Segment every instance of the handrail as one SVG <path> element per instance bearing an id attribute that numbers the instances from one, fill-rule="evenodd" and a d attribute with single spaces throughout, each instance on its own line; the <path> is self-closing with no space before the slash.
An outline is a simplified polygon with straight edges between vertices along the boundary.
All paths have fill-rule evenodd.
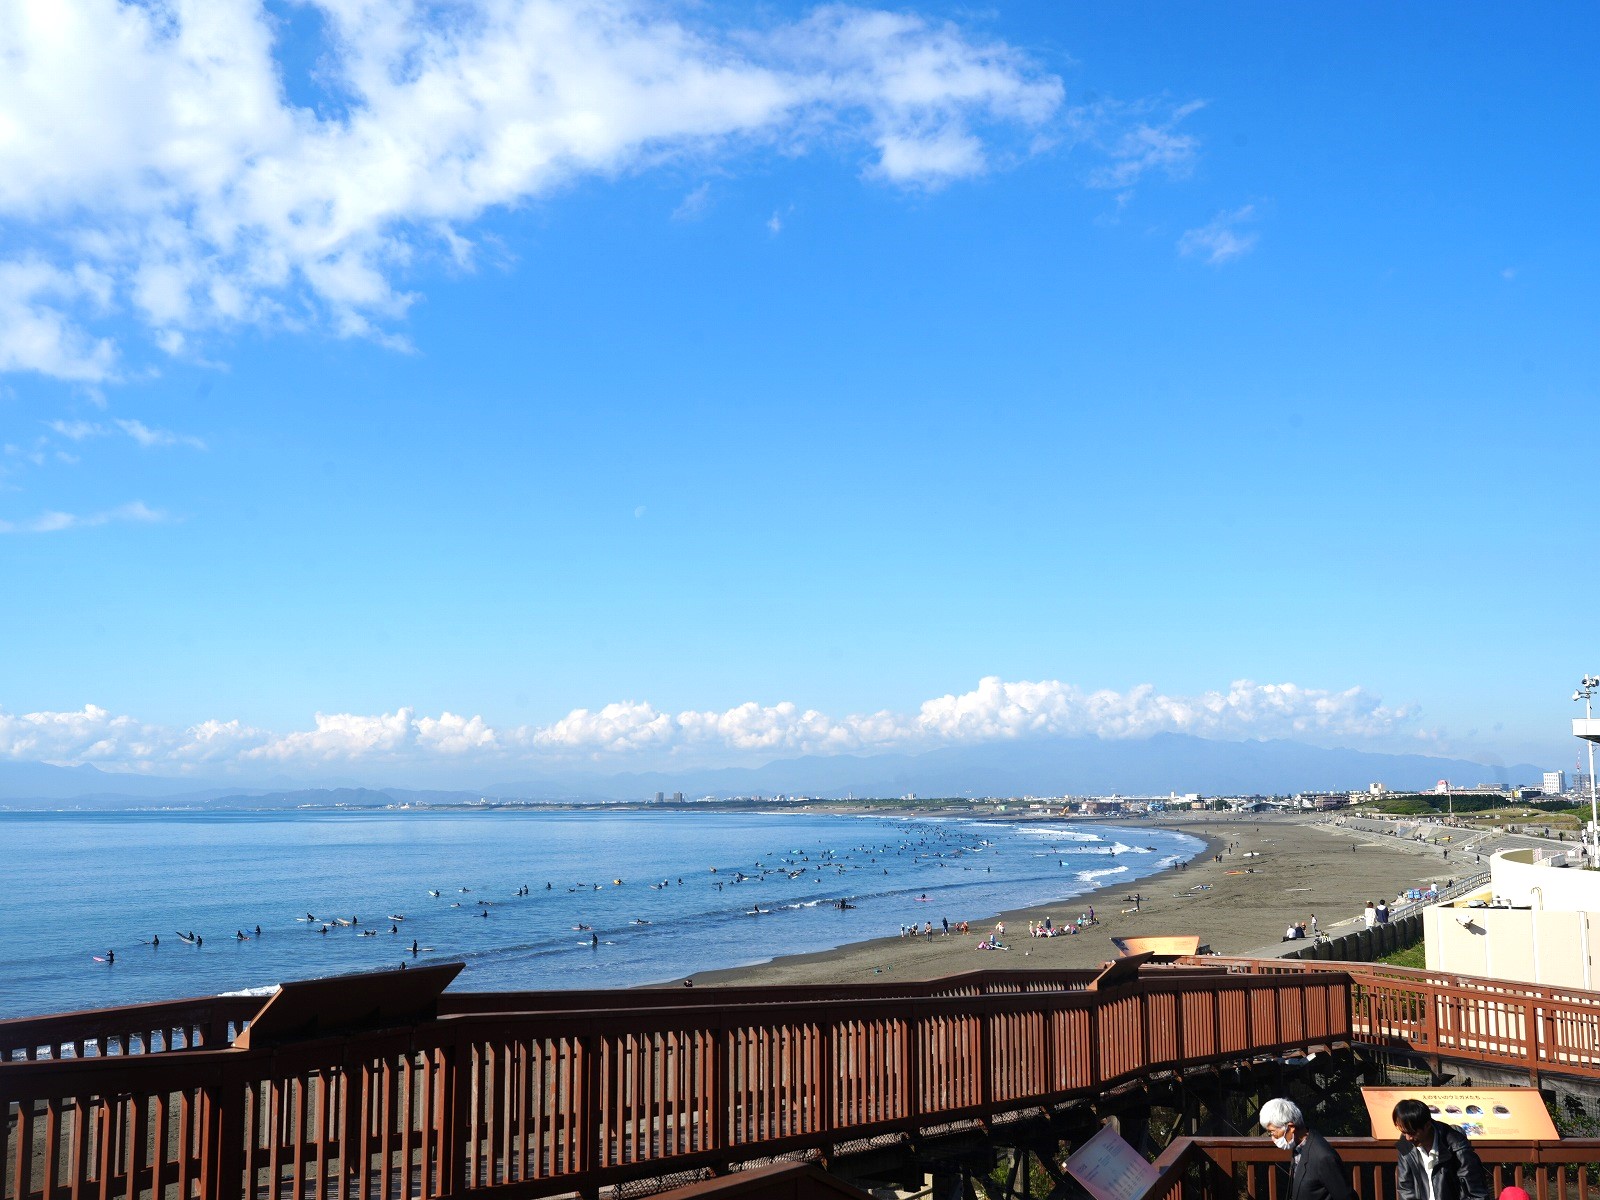
<path id="1" fill-rule="evenodd" d="M 1354 1041 L 1526 1070 L 1532 1078 L 1544 1073 L 1600 1079 L 1600 993 L 1457 974 L 1395 967 L 1385 964 L 1312 960 L 1266 960 L 1207 957 L 1199 960 L 1246 976 L 1293 977 L 1330 973 L 1351 978 L 1352 990 L 1351 1030 Z"/>
<path id="2" fill-rule="evenodd" d="M 0 1060 L 154 1053 L 230 1044 L 233 1037 L 263 1005 L 260 995 L 201 997 L 32 1017 L 0 1020 Z"/>
<path id="3" fill-rule="evenodd" d="M 639 1177 L 709 1167 L 884 1134 L 899 1134 L 1086 1097 L 1153 1071 L 1331 1046 L 1349 1040 L 1350 988 L 1338 975 L 1287 977 L 1164 969 L 1107 991 L 1086 992 L 1083 972 L 982 973 L 927 984 L 841 989 L 668 989 L 606 994 L 605 1003 L 578 1009 L 562 994 L 519 993 L 508 1007 L 485 997 L 456 997 L 452 1011 L 412 1026 L 248 1049 L 237 1048 L 0 1063 L 0 1098 L 15 1121 L 3 1187 L 9 1200 L 236 1200 L 263 1195 L 367 1200 L 399 1194 L 523 1198 L 595 1189 Z"/>
<path id="4" fill-rule="evenodd" d="M 1175 1139 L 1156 1160 L 1157 1180 L 1132 1200 L 1240 1200 L 1241 1196 L 1257 1200 L 1286 1196 L 1288 1155 L 1263 1138 L 1183 1138 Z M 1518 1141 L 1474 1140 L 1473 1145 L 1490 1179 L 1489 1195 L 1498 1195 L 1503 1187 L 1515 1184 L 1543 1200 L 1586 1200 L 1593 1193 L 1586 1174 L 1600 1158 L 1600 1139 L 1569 1139 L 1558 1141 Z M 1396 1145 L 1393 1139 L 1328 1138 L 1345 1165 L 1356 1200 L 1388 1200 L 1395 1195 Z"/>
<path id="5" fill-rule="evenodd" d="M 19 1059 L 60 1059 L 111 1055 L 156 1053 L 228 1046 L 262 1006 L 263 997 L 254 995 L 200 997 L 42 1016 L 0 1019 L 0 1061 Z M 529 992 L 443 993 L 439 1005 L 441 1015 L 483 1012 L 587 1011 L 661 1006 L 694 996 L 691 988 L 650 988 Z M 968 972 L 926 981 L 854 986 L 853 994 L 869 997 L 911 997 L 977 995 L 1037 991 L 1083 991 L 1098 972 L 1089 970 L 987 971 Z M 791 985 L 779 990 L 763 986 L 717 987 L 716 994 L 723 1003 L 762 1003 L 780 996 L 787 1001 L 837 997 L 840 988 L 833 985 Z"/>

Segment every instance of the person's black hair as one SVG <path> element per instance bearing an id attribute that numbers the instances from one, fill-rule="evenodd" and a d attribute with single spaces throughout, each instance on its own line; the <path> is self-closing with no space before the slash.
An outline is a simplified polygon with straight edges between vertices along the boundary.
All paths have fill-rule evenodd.
<path id="1" fill-rule="evenodd" d="M 1419 1100 L 1407 1098 L 1398 1102 L 1394 1108 L 1392 1118 L 1395 1125 L 1406 1133 L 1417 1134 L 1426 1129 L 1433 1121 L 1426 1104 Z"/>

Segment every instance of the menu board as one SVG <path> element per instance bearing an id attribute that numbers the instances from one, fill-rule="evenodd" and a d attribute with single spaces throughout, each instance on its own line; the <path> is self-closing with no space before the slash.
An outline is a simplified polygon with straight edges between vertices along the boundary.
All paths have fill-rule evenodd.
<path id="1" fill-rule="evenodd" d="M 1402 1099 L 1417 1099 L 1427 1105 L 1435 1121 L 1457 1127 L 1472 1140 L 1557 1140 L 1559 1136 L 1538 1090 L 1533 1088 L 1490 1089 L 1486 1088 L 1393 1088 L 1363 1087 L 1363 1098 L 1367 1107 L 1374 1137 L 1389 1138 L 1398 1136 L 1392 1118 L 1393 1107 Z"/>

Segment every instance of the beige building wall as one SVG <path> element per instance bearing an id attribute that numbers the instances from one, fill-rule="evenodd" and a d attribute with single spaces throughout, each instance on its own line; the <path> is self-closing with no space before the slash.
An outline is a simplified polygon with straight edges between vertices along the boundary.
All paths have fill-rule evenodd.
<path id="1" fill-rule="evenodd" d="M 1532 851 L 1512 851 L 1496 854 L 1491 861 L 1491 887 L 1476 898 L 1514 906 L 1507 908 L 1469 908 L 1465 901 L 1424 909 L 1425 959 L 1428 969 L 1549 985 L 1593 989 L 1600 981 L 1593 958 L 1600 949 L 1600 873 L 1535 864 Z"/>

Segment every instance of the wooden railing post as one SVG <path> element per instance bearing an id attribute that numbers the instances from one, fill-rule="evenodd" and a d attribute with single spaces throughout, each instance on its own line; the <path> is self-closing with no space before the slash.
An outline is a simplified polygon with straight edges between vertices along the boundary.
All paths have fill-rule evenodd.
<path id="1" fill-rule="evenodd" d="M 472 1186 L 467 1177 L 469 1140 L 474 1134 L 471 1128 L 471 1102 L 473 1049 L 458 1037 L 442 1048 L 441 1056 L 443 1075 L 441 1083 L 442 1109 L 439 1114 L 441 1139 L 443 1144 L 438 1165 L 442 1195 L 456 1195 Z"/>
<path id="2" fill-rule="evenodd" d="M 582 1080 L 582 1094 L 576 1107 L 582 1131 L 579 1146 L 579 1171 L 586 1173 L 595 1172 L 602 1164 L 603 1112 L 601 1106 L 601 1091 L 602 1053 L 598 1034 L 587 1034 L 579 1039 L 581 1059 L 580 1076 Z"/>
<path id="3" fill-rule="evenodd" d="M 1104 1077 L 1102 1067 L 1100 1016 L 1100 1001 L 1098 996 L 1091 996 L 1091 1002 L 1087 1008 L 1088 1044 L 1086 1051 L 1090 1087 L 1098 1091 L 1103 1084 Z"/>
<path id="4" fill-rule="evenodd" d="M 1150 991 L 1141 989 L 1138 999 L 1138 1007 L 1140 1031 L 1141 1063 L 1148 1065 L 1152 1060 L 1151 1031 L 1151 1006 Z"/>
<path id="5" fill-rule="evenodd" d="M 834 1132 L 834 1116 L 835 1098 L 834 1083 L 838 1076 L 838 1039 L 834 1033 L 838 1023 L 832 1018 L 824 1018 L 821 1023 L 822 1037 L 822 1087 L 819 1095 L 822 1111 L 818 1118 L 818 1128 L 826 1133 Z"/>
<path id="6" fill-rule="evenodd" d="M 210 1118 L 208 1134 L 212 1140 L 210 1185 L 206 1194 L 213 1200 L 230 1200 L 242 1196 L 247 1200 L 253 1200 L 253 1188 L 245 1189 L 243 1177 L 245 1129 L 244 1072 L 236 1069 L 230 1064 L 220 1070 L 209 1099 Z"/>
<path id="7" fill-rule="evenodd" d="M 902 1075 L 905 1097 L 905 1110 L 902 1115 L 913 1122 L 914 1126 L 919 1125 L 921 1116 L 922 1040 L 920 1034 L 920 1006 L 912 1005 L 903 1020 L 904 1070 Z"/>
<path id="8" fill-rule="evenodd" d="M 1541 1062 L 1541 1041 L 1539 1025 L 1539 1013 L 1536 1000 L 1528 999 L 1523 1002 L 1523 1029 L 1525 1056 L 1525 1065 L 1530 1077 L 1530 1081 L 1536 1088 L 1539 1084 L 1539 1077 Z"/>
<path id="9" fill-rule="evenodd" d="M 1044 1049 L 1046 1074 L 1045 1081 L 1046 1094 L 1055 1095 L 1060 1091 L 1060 1076 L 1057 1028 L 1060 1002 L 1058 994 L 1053 994 L 1049 1001 L 1040 1000 L 1043 1011 L 1044 1033 L 1042 1040 Z"/>
<path id="10" fill-rule="evenodd" d="M 713 1119 L 711 1149 L 726 1153 L 733 1144 L 733 1116 L 730 1099 L 732 1093 L 729 1077 L 734 1056 L 729 1052 L 729 1042 L 734 1033 L 727 1025 L 719 1023 L 713 1031 L 712 1046 L 711 1094 L 710 1102 Z M 830 1069 L 824 1073 L 825 1085 L 831 1090 L 832 1065 L 831 1060 L 831 1031 L 830 1027 Z"/>
<path id="11" fill-rule="evenodd" d="M 979 1063 L 980 1101 L 983 1111 L 981 1119 L 986 1123 L 993 1117 L 994 1101 L 992 1071 L 992 1037 L 993 1013 L 986 1003 L 980 1010 Z"/>

